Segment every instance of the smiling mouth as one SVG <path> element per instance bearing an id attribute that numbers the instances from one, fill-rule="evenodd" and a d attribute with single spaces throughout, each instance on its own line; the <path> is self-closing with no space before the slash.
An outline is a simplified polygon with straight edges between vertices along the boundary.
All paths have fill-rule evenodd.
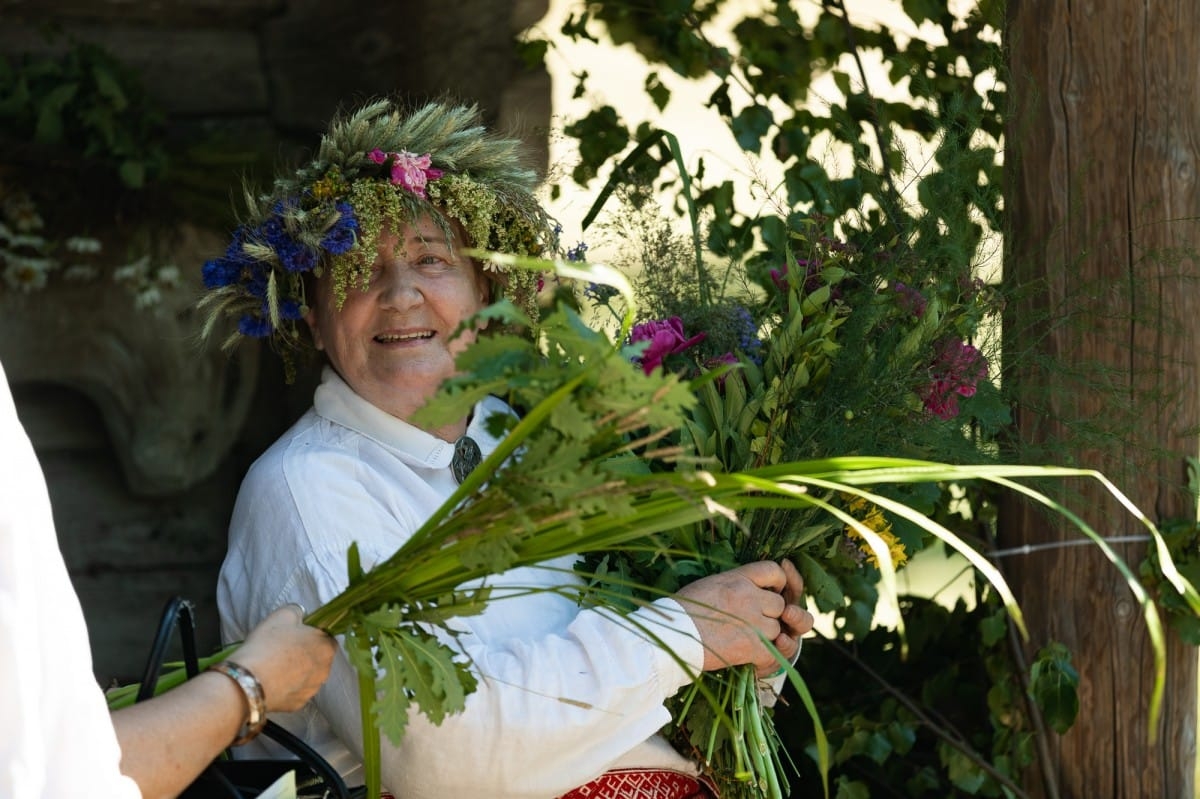
<path id="1" fill-rule="evenodd" d="M 435 334 L 432 330 L 426 332 L 406 334 L 381 334 L 374 337 L 375 341 L 386 344 L 410 341 L 427 340 L 433 338 Z"/>

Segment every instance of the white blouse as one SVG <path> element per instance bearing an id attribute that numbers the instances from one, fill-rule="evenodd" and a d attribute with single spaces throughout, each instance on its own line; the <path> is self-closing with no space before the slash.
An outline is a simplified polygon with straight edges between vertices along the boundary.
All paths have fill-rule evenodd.
<path id="1" fill-rule="evenodd" d="M 581 609 L 570 599 L 552 593 L 509 595 L 498 589 L 483 613 L 455 619 L 456 646 L 468 656 L 480 679 L 464 710 L 436 726 L 414 711 L 399 747 L 383 740 L 382 784 L 400 799 L 481 795 L 492 797 L 556 797 L 614 767 L 671 768 L 696 774 L 696 767 L 656 733 L 670 719 L 663 703 L 701 670 L 703 652 L 694 623 L 674 600 L 662 599 L 632 615 L 649 633 L 608 612 Z M 347 549 L 356 541 L 365 570 L 390 556 L 457 488 L 449 468 L 454 446 L 389 415 L 355 394 L 331 369 L 326 369 L 310 410 L 252 465 L 241 487 L 232 518 L 228 553 L 220 574 L 218 598 L 225 641 L 241 640 L 269 611 L 294 601 L 313 611 L 347 586 Z M 341 651 L 327 683 L 303 711 L 273 717 L 315 746 L 354 785 L 363 782 L 359 704 L 355 672 Z M 497 589 L 578 584 L 571 557 L 539 566 L 516 569 L 488 580 Z M 477 405 L 468 430 L 486 457 L 497 445 L 483 425 L 490 414 L 513 412 L 501 401 L 490 397 Z"/>
<path id="2" fill-rule="evenodd" d="M 87 627 L 58 546 L 46 482 L 30 441 L 18 419 L 4 372 L 0 367 L 0 720 L 0 796 L 16 799 L 53 799 L 88 795 L 108 799 L 140 799 L 138 785 L 119 771 L 120 751 L 104 696 L 94 677 Z"/>

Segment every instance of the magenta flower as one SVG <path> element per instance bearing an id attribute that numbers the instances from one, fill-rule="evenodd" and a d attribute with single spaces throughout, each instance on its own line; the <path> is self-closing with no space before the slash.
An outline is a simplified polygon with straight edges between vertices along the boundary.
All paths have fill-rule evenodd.
<path id="1" fill-rule="evenodd" d="M 786 293 L 788 286 L 787 282 L 788 268 L 785 263 L 782 269 L 769 269 L 769 275 L 777 290 L 782 293 Z"/>
<path id="2" fill-rule="evenodd" d="M 367 153 L 370 160 L 378 165 L 390 161 L 390 181 L 395 185 L 399 185 L 420 198 L 426 198 L 426 186 L 429 181 L 438 179 L 444 174 L 443 170 L 432 167 L 431 155 L 427 153 L 419 156 L 414 153 L 406 151 L 387 153 L 377 148 Z"/>
<path id="3" fill-rule="evenodd" d="M 899 305 L 919 319 L 924 313 L 926 308 L 927 302 L 926 298 L 917 290 L 901 282 L 896 282 L 893 287 L 895 292 L 899 295 Z"/>
<path id="4" fill-rule="evenodd" d="M 630 343 L 648 341 L 649 345 L 642 354 L 640 360 L 644 372 L 648 375 L 661 365 L 666 357 L 683 352 L 703 340 L 707 334 L 701 333 L 689 338 L 685 335 L 682 320 L 674 316 L 664 320 L 655 320 L 635 325 L 630 332 Z"/>
<path id="5" fill-rule="evenodd" d="M 920 392 L 926 410 L 944 420 L 952 419 L 959 414 L 958 397 L 970 397 L 975 394 L 978 381 L 986 378 L 988 370 L 987 360 L 975 347 L 955 339 L 946 339 L 938 344 L 934 360 L 930 368 L 931 382 Z"/>

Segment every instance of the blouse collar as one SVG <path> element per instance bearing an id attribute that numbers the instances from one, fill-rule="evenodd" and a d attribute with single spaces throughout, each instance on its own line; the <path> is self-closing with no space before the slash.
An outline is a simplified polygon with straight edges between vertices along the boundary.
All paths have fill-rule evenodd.
<path id="1" fill-rule="evenodd" d="M 314 409 L 319 416 L 355 431 L 392 449 L 413 465 L 439 469 L 449 467 L 454 453 L 455 442 L 447 442 L 407 422 L 384 411 L 358 395 L 330 366 L 324 366 L 321 382 L 314 393 Z M 487 432 L 486 419 L 496 412 L 513 413 L 506 404 L 494 397 L 487 397 L 477 405 L 465 433 L 476 441 L 485 457 L 497 446 L 499 440 Z"/>

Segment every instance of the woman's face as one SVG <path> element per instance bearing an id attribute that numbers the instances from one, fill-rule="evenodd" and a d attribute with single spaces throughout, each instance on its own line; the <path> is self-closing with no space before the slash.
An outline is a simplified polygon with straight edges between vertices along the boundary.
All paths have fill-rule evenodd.
<path id="1" fill-rule="evenodd" d="M 472 260 L 462 255 L 463 237 L 456 223 L 452 249 L 440 227 L 427 216 L 416 222 L 382 230 L 368 288 L 348 287 L 344 304 L 338 310 L 328 275 L 317 281 L 316 297 L 306 317 L 317 349 L 323 350 L 334 368 L 357 394 L 394 416 L 406 420 L 432 396 L 443 381 L 456 373 L 454 358 L 475 340 L 475 330 L 465 330 L 452 340 L 452 336 L 462 322 L 485 306 L 488 297 L 487 282 Z"/>

